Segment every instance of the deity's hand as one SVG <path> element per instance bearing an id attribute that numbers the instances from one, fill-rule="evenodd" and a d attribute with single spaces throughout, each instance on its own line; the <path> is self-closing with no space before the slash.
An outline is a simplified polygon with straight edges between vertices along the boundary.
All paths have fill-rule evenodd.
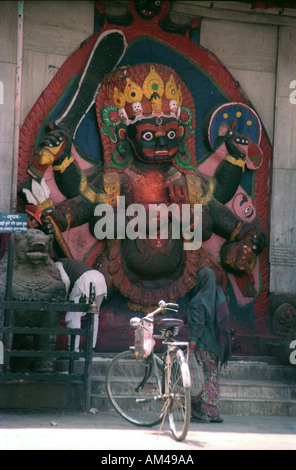
<path id="1" fill-rule="evenodd" d="M 51 124 L 47 129 L 47 134 L 43 138 L 39 145 L 38 151 L 37 151 L 40 157 L 39 163 L 40 165 L 61 164 L 64 158 L 70 156 L 71 151 L 72 141 L 71 136 L 61 127 L 53 127 Z"/>
<path id="2" fill-rule="evenodd" d="M 170 204 L 176 204 L 178 209 L 172 212 L 172 216 L 174 220 L 180 223 L 181 221 L 183 227 L 187 227 L 190 229 L 191 224 L 194 223 L 194 219 L 193 210 L 190 206 L 188 192 L 186 188 L 171 184 L 167 187 L 169 195 L 169 200 Z M 185 211 L 185 205 L 187 206 Z"/>
<path id="3" fill-rule="evenodd" d="M 227 242 L 222 246 L 220 255 L 221 257 L 221 262 L 223 267 L 230 272 L 239 275 L 243 275 L 249 273 L 254 269 L 256 262 L 257 257 L 251 247 L 247 243 L 245 239 L 244 241 L 234 242 Z"/>
<path id="4" fill-rule="evenodd" d="M 238 235 L 238 239 L 243 241 L 247 239 L 250 246 L 255 254 L 260 254 L 265 247 L 266 245 L 266 238 L 265 234 L 259 225 L 256 222 L 248 224 L 244 224 Z"/>
<path id="5" fill-rule="evenodd" d="M 65 215 L 59 210 L 53 206 L 49 208 L 44 210 L 41 217 L 42 227 L 43 231 L 48 234 L 55 234 L 57 226 L 58 230 L 64 231 L 67 227 L 68 223 L 68 221 Z"/>
<path id="6" fill-rule="evenodd" d="M 258 254 L 262 251 L 266 244 L 266 239 L 264 233 L 258 229 L 253 229 L 236 241 L 231 241 L 225 242 L 221 249 L 220 253 L 222 266 L 230 272 L 238 275 L 242 275 L 251 273 L 255 266 Z"/>
<path id="7" fill-rule="evenodd" d="M 218 136 L 219 141 L 224 141 L 226 146 L 227 150 L 232 157 L 236 159 L 244 159 L 246 155 L 247 151 L 247 147 L 249 144 L 249 139 L 246 137 L 238 133 L 233 130 L 230 122 L 230 125 L 226 124 L 221 125 L 219 132 L 219 138 Z"/>
<path id="8" fill-rule="evenodd" d="M 188 191 L 184 188 L 176 185 L 170 184 L 168 187 L 169 198 L 171 203 L 175 203 L 179 205 L 185 204 L 189 204 Z"/>
<path id="9" fill-rule="evenodd" d="M 260 254 L 265 247 L 266 245 L 266 237 L 264 233 L 259 231 L 253 230 L 255 231 L 251 232 L 250 237 L 251 237 L 252 249 L 256 254 Z"/>
<path id="10" fill-rule="evenodd" d="M 244 159 L 246 155 L 247 150 L 247 146 L 249 142 L 247 138 L 237 133 L 230 129 L 227 133 L 225 137 L 226 148 L 231 156 L 236 159 Z"/>

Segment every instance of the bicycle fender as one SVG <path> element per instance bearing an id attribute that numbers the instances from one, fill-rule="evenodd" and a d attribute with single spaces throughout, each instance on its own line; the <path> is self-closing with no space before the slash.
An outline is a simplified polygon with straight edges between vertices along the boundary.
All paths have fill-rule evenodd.
<path id="1" fill-rule="evenodd" d="M 191 388 L 191 378 L 188 364 L 186 362 L 182 362 L 184 363 L 181 363 L 181 367 L 183 379 L 185 389 L 186 388 Z"/>
<path id="2" fill-rule="evenodd" d="M 183 352 L 181 350 L 177 350 L 176 354 L 180 360 L 181 364 L 181 368 L 183 380 L 183 384 L 185 388 L 191 388 L 191 379 L 190 372 L 188 364 L 185 359 Z"/>

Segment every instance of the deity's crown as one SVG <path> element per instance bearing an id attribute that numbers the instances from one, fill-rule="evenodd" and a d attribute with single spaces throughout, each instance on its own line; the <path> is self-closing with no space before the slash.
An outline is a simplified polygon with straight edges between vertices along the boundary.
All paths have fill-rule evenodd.
<path id="1" fill-rule="evenodd" d="M 148 74 L 143 72 L 131 77 L 125 68 L 122 71 L 122 79 L 118 85 L 113 87 L 113 102 L 117 109 L 122 121 L 127 125 L 142 119 L 143 118 L 147 119 L 157 116 L 172 116 L 179 118 L 182 102 L 181 84 L 177 85 L 176 81 L 172 73 L 166 77 L 161 71 L 162 67 L 160 66 L 159 74 L 155 65 L 150 65 Z"/>
<path id="2" fill-rule="evenodd" d="M 163 117 L 174 118 L 184 127 L 184 136 L 188 154 L 196 155 L 195 142 L 195 103 L 190 91 L 185 83 L 175 70 L 165 64 L 143 62 L 138 64 L 122 66 L 105 76 L 96 96 L 96 112 L 104 154 L 104 160 L 107 168 L 114 168 L 116 159 L 117 168 L 126 168 L 124 159 L 118 163 L 117 159 L 124 158 L 117 152 L 124 150 L 119 145 L 119 138 L 124 140 L 121 125 L 128 126 L 142 120 L 156 119 L 159 125 Z"/>

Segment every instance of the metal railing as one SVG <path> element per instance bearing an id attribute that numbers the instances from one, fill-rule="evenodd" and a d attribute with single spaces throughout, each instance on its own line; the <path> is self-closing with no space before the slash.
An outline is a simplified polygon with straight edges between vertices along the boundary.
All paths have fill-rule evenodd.
<path id="1" fill-rule="evenodd" d="M 0 324 L 0 341 L 2 335 L 3 349 L 3 359 L 2 372 L 0 364 L 0 383 L 5 383 L 12 380 L 44 382 L 51 383 L 61 383 L 80 382 L 83 387 L 83 411 L 89 410 L 90 406 L 91 380 L 92 351 L 93 331 L 94 315 L 98 314 L 94 296 L 89 295 L 89 303 L 59 302 L 44 302 L 36 300 L 0 300 L 0 310 L 4 310 L 4 321 L 2 327 Z M 48 311 L 61 311 L 61 317 L 63 312 L 72 311 L 86 312 L 85 318 L 86 322 L 86 328 L 64 328 L 20 327 L 11 325 L 12 311 L 21 309 L 30 311 L 39 315 L 48 314 Z M 70 346 L 69 350 L 22 350 L 12 349 L 12 343 L 11 339 L 13 334 L 38 335 L 47 335 L 51 336 L 64 335 L 71 336 Z M 67 374 L 53 371 L 46 372 L 13 372 L 9 371 L 9 362 L 12 357 L 28 357 L 52 359 L 67 359 L 69 363 Z M 77 352 L 74 349 L 76 335 L 85 336 L 86 338 L 84 350 Z M 81 358 L 85 359 L 83 374 L 76 374 L 74 371 L 74 360 Z M 90 284 L 90 293 L 92 292 L 92 287 Z"/>

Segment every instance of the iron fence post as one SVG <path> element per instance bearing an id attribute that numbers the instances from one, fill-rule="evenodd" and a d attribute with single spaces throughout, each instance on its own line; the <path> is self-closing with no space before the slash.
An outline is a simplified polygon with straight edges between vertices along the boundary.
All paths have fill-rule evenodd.
<path id="1" fill-rule="evenodd" d="M 91 379 L 92 357 L 92 346 L 93 336 L 94 314 L 91 308 L 87 315 L 87 325 L 86 346 L 85 359 L 84 382 L 84 412 L 88 411 L 90 408 L 91 383 Z"/>
<path id="2" fill-rule="evenodd" d="M 90 290 L 89 297 L 90 307 L 86 315 L 87 321 L 86 349 L 85 354 L 84 384 L 84 412 L 88 411 L 90 408 L 91 384 L 92 361 L 93 347 L 93 337 L 94 319 L 94 315 L 99 313 L 98 312 L 97 308 L 95 290 L 92 289 L 92 284 L 90 284 Z"/>

